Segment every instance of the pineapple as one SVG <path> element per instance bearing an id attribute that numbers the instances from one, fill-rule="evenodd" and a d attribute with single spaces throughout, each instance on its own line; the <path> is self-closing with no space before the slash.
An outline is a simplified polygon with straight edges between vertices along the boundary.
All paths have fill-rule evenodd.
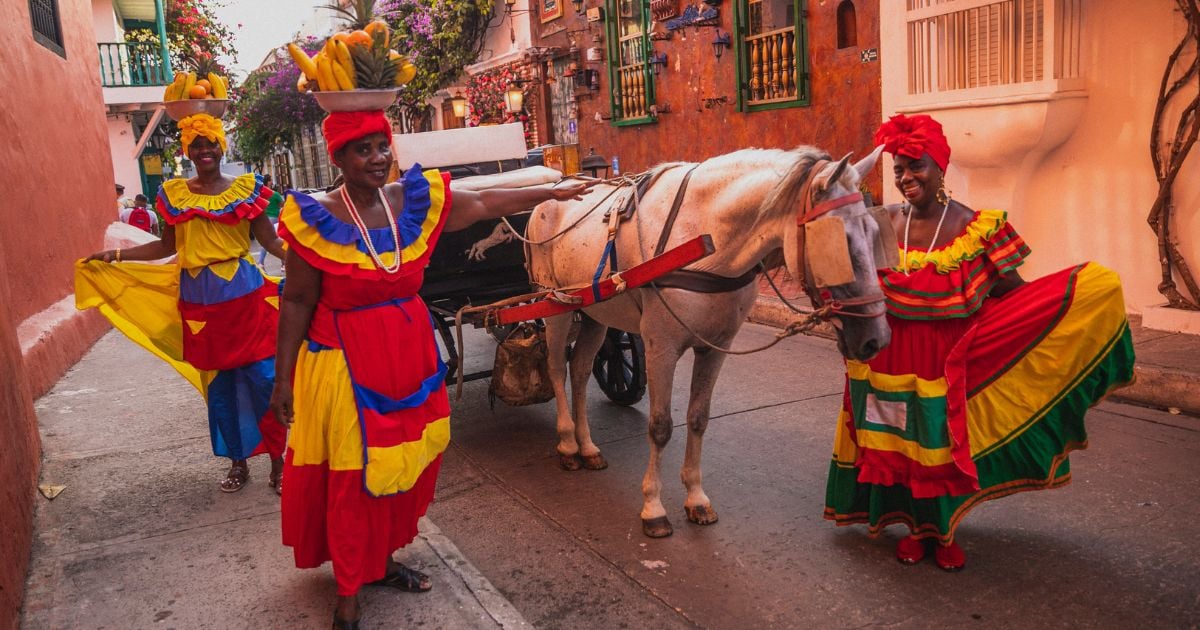
<path id="1" fill-rule="evenodd" d="M 349 8 L 344 7 L 337 3 L 328 4 L 324 8 L 329 9 L 347 21 L 350 30 L 363 30 L 374 18 L 376 0 L 352 0 L 348 3 Z"/>
<path id="2" fill-rule="evenodd" d="M 375 19 L 375 0 L 350 0 L 348 8 L 335 4 L 326 5 L 326 7 L 345 19 L 349 28 L 356 31 L 370 31 L 370 44 L 348 46 L 353 67 L 355 88 L 360 89 L 389 89 L 397 86 L 397 76 L 401 63 L 390 56 L 388 48 L 388 36 L 385 24 L 380 35 L 374 35 L 379 26 L 369 27 Z"/>

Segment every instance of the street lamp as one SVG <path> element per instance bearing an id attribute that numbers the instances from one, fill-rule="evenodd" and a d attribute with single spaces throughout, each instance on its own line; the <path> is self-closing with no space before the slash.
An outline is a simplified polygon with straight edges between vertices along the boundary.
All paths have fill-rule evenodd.
<path id="1" fill-rule="evenodd" d="M 532 82 L 527 79 L 515 79 L 510 82 L 509 86 L 504 95 L 505 108 L 508 113 L 515 114 L 520 113 L 524 106 L 524 96 L 523 85 Z"/>
<path id="2" fill-rule="evenodd" d="M 457 118 L 465 118 L 467 114 L 467 101 L 462 95 L 461 90 L 457 90 L 454 95 L 450 100 L 454 114 Z"/>
<path id="3" fill-rule="evenodd" d="M 724 49 L 731 47 L 730 37 L 729 33 L 722 33 L 718 28 L 715 37 L 712 43 L 713 50 L 715 57 L 719 60 L 723 53 Z"/>

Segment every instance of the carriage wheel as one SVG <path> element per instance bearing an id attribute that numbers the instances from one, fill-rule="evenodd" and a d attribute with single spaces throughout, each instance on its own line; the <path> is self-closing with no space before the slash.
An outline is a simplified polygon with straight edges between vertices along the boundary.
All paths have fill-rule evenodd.
<path id="1" fill-rule="evenodd" d="M 460 358 L 456 347 L 454 333 L 453 329 L 443 316 L 431 310 L 430 313 L 438 333 L 442 340 L 444 346 L 438 350 L 446 352 L 443 359 L 448 368 L 446 379 L 447 384 L 457 380 L 457 369 Z"/>
<path id="2" fill-rule="evenodd" d="M 593 374 L 602 390 L 612 402 L 627 406 L 635 404 L 644 397 L 646 390 L 646 379 L 644 347 L 640 336 L 611 328 L 607 332 L 603 343 L 593 362 Z"/>

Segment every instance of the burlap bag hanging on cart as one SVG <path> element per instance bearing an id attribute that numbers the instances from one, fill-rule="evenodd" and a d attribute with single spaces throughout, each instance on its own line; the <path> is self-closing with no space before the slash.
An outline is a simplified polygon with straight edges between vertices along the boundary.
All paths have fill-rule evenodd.
<path id="1" fill-rule="evenodd" d="M 496 398 L 511 406 L 521 406 L 546 402 L 555 398 L 548 371 L 547 346 L 542 331 L 534 323 L 522 322 L 497 346 L 489 392 L 489 399 L 493 405 Z"/>

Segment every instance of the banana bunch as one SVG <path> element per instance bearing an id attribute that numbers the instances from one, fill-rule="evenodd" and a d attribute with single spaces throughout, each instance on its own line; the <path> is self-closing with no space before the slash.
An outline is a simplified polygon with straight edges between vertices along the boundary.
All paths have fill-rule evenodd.
<path id="1" fill-rule="evenodd" d="M 323 48 L 311 57 L 294 43 L 289 43 L 286 48 L 301 72 L 296 88 L 302 93 L 312 90 L 329 91 L 345 91 L 357 89 L 387 89 L 404 85 L 416 76 L 416 67 L 397 51 L 389 49 L 391 34 L 388 25 L 382 20 L 373 20 L 358 31 L 336 33 L 327 40 Z"/>
<path id="2" fill-rule="evenodd" d="M 228 99 L 228 82 L 227 78 L 210 71 L 201 79 L 199 72 L 176 72 L 173 82 L 166 86 L 163 97 L 163 101 L 172 101 L 194 99 Z"/>

